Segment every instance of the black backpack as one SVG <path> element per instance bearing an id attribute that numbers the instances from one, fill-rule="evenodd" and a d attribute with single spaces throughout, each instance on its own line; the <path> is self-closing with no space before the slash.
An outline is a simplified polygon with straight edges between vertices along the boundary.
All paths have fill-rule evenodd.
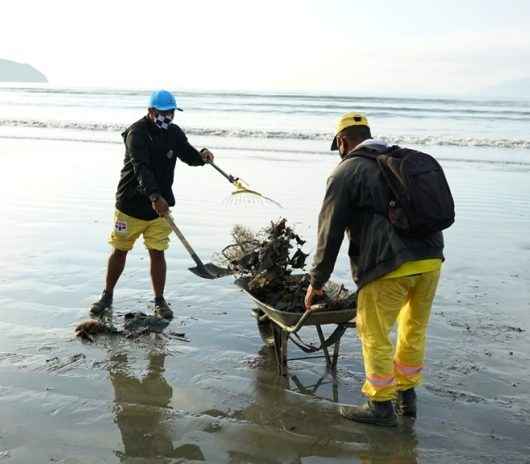
<path id="1" fill-rule="evenodd" d="M 418 238 L 422 238 L 447 228 L 453 224 L 455 219 L 454 202 L 449 186 L 441 166 L 432 156 L 418 151 L 397 146 L 393 146 L 383 152 L 378 152 L 367 147 L 362 147 L 351 154 L 376 161 L 390 192 L 390 199 L 387 212 L 389 221 L 401 234 Z"/>

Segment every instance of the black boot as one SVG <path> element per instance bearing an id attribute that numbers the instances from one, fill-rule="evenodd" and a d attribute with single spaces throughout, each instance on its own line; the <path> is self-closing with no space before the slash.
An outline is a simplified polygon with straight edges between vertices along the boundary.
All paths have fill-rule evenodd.
<path id="1" fill-rule="evenodd" d="M 163 319 L 169 320 L 173 319 L 173 313 L 163 296 L 159 297 L 155 297 L 155 315 Z"/>
<path id="2" fill-rule="evenodd" d="M 398 391 L 396 403 L 396 414 L 408 417 L 416 418 L 417 414 L 416 397 L 414 388 L 410 388 L 410 389 L 402 391 Z"/>
<path id="3" fill-rule="evenodd" d="M 105 290 L 104 290 L 100 298 L 97 302 L 93 303 L 90 310 L 90 314 L 94 316 L 100 316 L 105 313 L 106 310 L 111 308 L 112 305 L 113 295 Z"/>
<path id="4" fill-rule="evenodd" d="M 392 427 L 397 426 L 397 419 L 392 402 L 393 401 L 373 401 L 369 400 L 364 406 L 341 406 L 339 409 L 340 414 L 347 419 L 357 422 L 371 424 L 375 425 Z"/>

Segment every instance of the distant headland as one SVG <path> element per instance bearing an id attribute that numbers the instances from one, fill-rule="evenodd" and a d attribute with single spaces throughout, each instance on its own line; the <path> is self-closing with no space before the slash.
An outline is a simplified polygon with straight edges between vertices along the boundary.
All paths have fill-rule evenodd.
<path id="1" fill-rule="evenodd" d="M 0 82 L 26 82 L 47 83 L 48 81 L 45 75 L 29 64 L 18 63 L 10 60 L 0 59 Z"/>

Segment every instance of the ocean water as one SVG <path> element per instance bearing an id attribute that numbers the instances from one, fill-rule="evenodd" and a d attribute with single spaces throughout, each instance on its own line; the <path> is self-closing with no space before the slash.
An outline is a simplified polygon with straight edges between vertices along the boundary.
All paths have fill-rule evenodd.
<path id="1" fill-rule="evenodd" d="M 304 250 L 314 251 L 316 220 L 327 176 L 339 160 L 329 149 L 335 119 L 346 110 L 363 109 L 369 116 L 375 135 L 426 150 L 441 159 L 456 202 L 457 221 L 446 233 L 446 260 L 430 323 L 424 385 L 418 389 L 420 416 L 414 425 L 402 420 L 395 431 L 348 423 L 338 417 L 335 403 L 359 403 L 364 374 L 359 344 L 354 330 L 348 330 L 343 339 L 337 375 L 331 377 L 320 359 L 290 361 L 288 378 L 277 377 L 271 352 L 264 348 L 250 313 L 253 304 L 227 278 L 211 281 L 200 280 L 186 269 L 194 264 L 176 238 L 167 253 L 168 273 L 166 296 L 177 314 L 169 329 L 186 333 L 189 343 L 171 339 L 114 340 L 103 337 L 94 344 L 83 344 L 72 335 L 75 325 L 88 316 L 88 309 L 101 290 L 109 248 L 106 239 L 112 225 L 113 197 L 123 157 L 120 131 L 144 113 L 148 92 L 104 90 L 4 87 L 0 89 L 0 195 L 5 199 L 0 236 L 0 456 L 3 462 L 139 462 L 164 463 L 178 459 L 213 462 L 298 463 L 362 462 L 367 463 L 528 463 L 530 424 L 530 345 L 527 338 L 530 330 L 530 210 L 528 102 L 204 93 L 176 93 L 183 111 L 176 122 L 184 128 L 193 144 L 212 147 L 219 165 L 281 203 L 285 208 L 224 205 L 231 186 L 212 169 L 178 166 L 174 189 L 177 202 L 173 212 L 177 223 L 202 259 L 209 260 L 230 241 L 230 227 L 239 222 L 256 229 L 283 215 L 307 241 Z M 130 254 L 115 295 L 113 318 L 118 325 L 126 311 L 152 311 L 152 300 L 146 252 L 140 242 Z M 353 287 L 344 249 L 332 278 Z M 308 341 L 317 341 L 313 330 L 305 328 L 301 335 Z M 291 345 L 288 353 L 293 357 L 302 355 Z"/>
<path id="2" fill-rule="evenodd" d="M 193 140 L 212 143 L 216 147 L 273 151 L 278 150 L 292 150 L 301 154 L 326 153 L 336 120 L 342 113 L 354 110 L 365 112 L 368 116 L 374 134 L 392 143 L 420 146 L 435 153 L 439 151 L 451 158 L 451 152 L 438 147 L 504 148 L 500 161 L 525 162 L 530 148 L 530 101 L 433 98 L 409 98 L 341 96 L 270 93 L 176 92 L 178 103 L 184 110 L 175 120 Z M 149 91 L 38 87 L 11 87 L 3 85 L 0 89 L 0 137 L 90 141 L 120 143 L 117 134 L 145 112 Z M 478 155 L 474 153 L 471 158 L 476 159 Z"/>

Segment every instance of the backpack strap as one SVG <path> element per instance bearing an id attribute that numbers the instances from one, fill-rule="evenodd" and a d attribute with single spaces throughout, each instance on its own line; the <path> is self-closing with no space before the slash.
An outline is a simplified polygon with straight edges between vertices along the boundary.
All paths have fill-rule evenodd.
<path id="1" fill-rule="evenodd" d="M 376 150 L 367 146 L 363 146 L 351 152 L 347 155 L 349 159 L 355 156 L 373 160 L 376 161 L 384 178 L 388 186 L 396 199 L 399 199 L 402 193 L 402 189 L 406 188 L 401 177 L 398 167 L 400 162 L 404 155 L 401 148 L 397 145 L 392 145 L 386 150 L 382 151 Z M 395 180 L 400 181 L 396 184 Z M 389 173 L 391 170 L 393 174 Z"/>
<path id="2" fill-rule="evenodd" d="M 382 155 L 387 155 L 392 156 L 393 153 L 400 149 L 399 145 L 394 145 L 390 146 L 385 150 L 381 151 L 370 147 L 365 145 L 360 147 L 353 150 L 344 157 L 344 159 L 348 159 L 352 158 L 356 156 L 377 161 L 378 157 Z"/>
<path id="3" fill-rule="evenodd" d="M 389 205 L 392 209 L 399 202 L 406 189 L 399 172 L 395 165 L 399 165 L 402 157 L 401 148 L 397 145 L 393 145 L 382 151 L 373 149 L 368 146 L 362 146 L 354 150 L 347 155 L 348 159 L 355 157 L 355 156 L 375 161 L 383 178 L 390 197 L 390 203 Z M 384 212 L 386 217 L 389 212 Z"/>
<path id="4" fill-rule="evenodd" d="M 343 161 L 356 157 L 374 160 L 376 162 L 381 155 L 387 155 L 392 156 L 392 153 L 401 148 L 396 145 L 389 146 L 386 150 L 381 151 L 370 147 L 370 145 L 364 145 L 353 150 L 343 157 Z"/>

